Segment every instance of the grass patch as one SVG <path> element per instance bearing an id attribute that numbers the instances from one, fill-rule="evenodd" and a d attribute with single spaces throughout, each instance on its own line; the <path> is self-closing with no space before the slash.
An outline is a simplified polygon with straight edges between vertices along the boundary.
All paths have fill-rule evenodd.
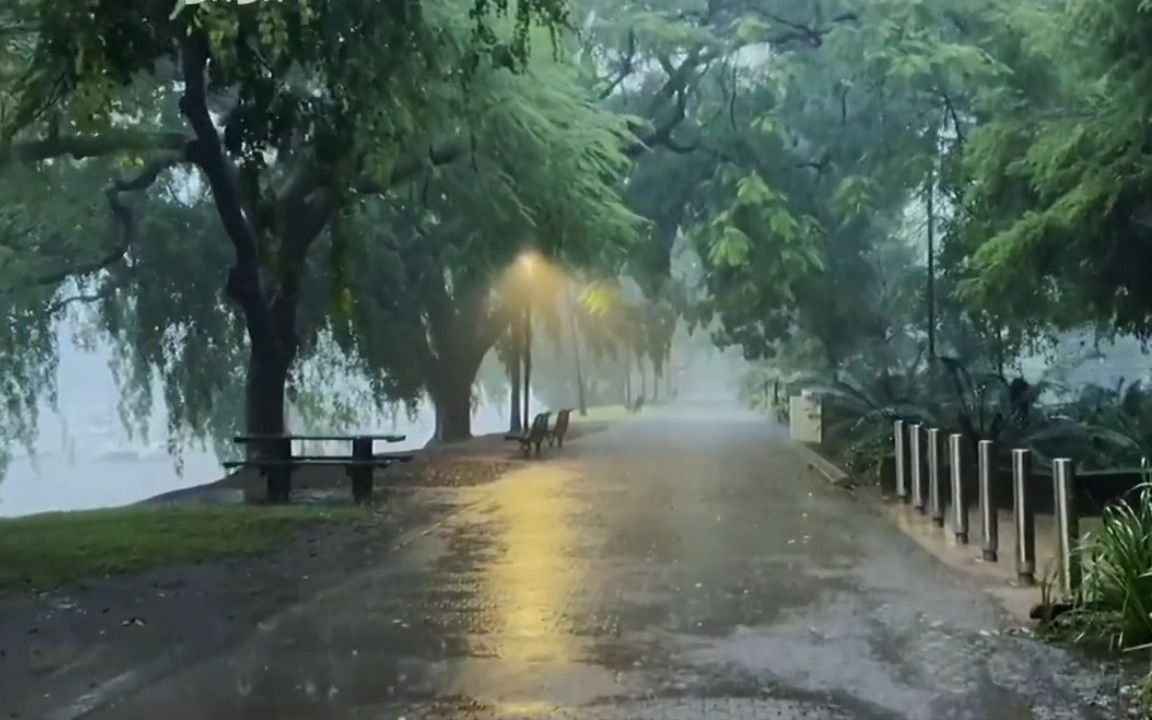
<path id="1" fill-rule="evenodd" d="M 587 423 L 591 422 L 598 423 L 617 422 L 629 419 L 634 415 L 623 405 L 614 405 L 612 406 L 600 406 L 587 408 L 587 416 L 581 416 L 578 410 L 574 411 L 571 416 L 571 422 Z"/>
<path id="2" fill-rule="evenodd" d="M 0 521 L 0 594 L 20 590 L 45 591 L 92 578 L 137 572 L 157 567 L 188 564 L 227 557 L 256 555 L 273 550 L 303 525 L 334 521 L 353 522 L 364 517 L 363 511 L 352 508 L 333 509 L 304 506 L 270 507 L 243 506 L 229 507 L 160 507 L 136 506 L 119 509 L 46 514 Z"/>

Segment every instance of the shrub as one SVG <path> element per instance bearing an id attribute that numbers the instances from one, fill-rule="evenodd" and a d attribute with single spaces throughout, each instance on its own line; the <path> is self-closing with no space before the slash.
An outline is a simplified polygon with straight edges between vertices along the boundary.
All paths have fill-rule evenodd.
<path id="1" fill-rule="evenodd" d="M 1084 565 L 1084 577 L 1078 609 L 1071 620 L 1081 634 L 1107 640 L 1112 646 L 1123 649 L 1145 647 L 1152 642 L 1152 485 L 1144 484 L 1134 490 L 1135 499 L 1128 498 L 1105 509 L 1102 528 L 1088 535 L 1080 549 Z"/>

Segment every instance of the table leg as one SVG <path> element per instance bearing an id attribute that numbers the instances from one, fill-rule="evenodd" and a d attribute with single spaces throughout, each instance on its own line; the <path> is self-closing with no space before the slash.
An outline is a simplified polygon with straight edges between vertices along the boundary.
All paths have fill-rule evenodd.
<path id="1" fill-rule="evenodd" d="M 373 480 L 374 468 L 368 462 L 373 459 L 373 442 L 371 438 L 360 437 L 353 440 L 353 460 L 364 464 L 350 466 L 348 473 L 352 481 L 353 499 L 358 504 L 365 504 L 370 501 L 373 491 Z"/>
<path id="2" fill-rule="evenodd" d="M 267 478 L 267 493 L 269 502 L 275 504 L 284 504 L 290 502 L 291 490 L 291 467 L 292 451 L 290 439 L 276 439 L 269 443 L 269 456 L 280 464 L 269 467 Z"/>

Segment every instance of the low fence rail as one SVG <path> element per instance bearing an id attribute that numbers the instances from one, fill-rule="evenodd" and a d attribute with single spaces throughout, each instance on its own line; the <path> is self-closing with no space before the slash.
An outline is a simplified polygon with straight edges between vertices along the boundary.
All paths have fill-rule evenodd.
<path id="1" fill-rule="evenodd" d="M 1071 458 L 1053 459 L 1051 470 L 1037 468 L 1033 452 L 1020 448 L 997 448 L 993 442 L 981 439 L 972 449 L 958 433 L 942 437 L 944 430 L 898 419 L 894 422 L 892 444 L 894 465 L 890 474 L 880 473 L 891 478 L 895 496 L 942 528 L 947 517 L 957 544 L 968 545 L 974 533 L 969 528 L 969 514 L 974 505 L 978 515 L 979 546 L 984 562 L 1000 562 L 999 510 L 1010 510 L 1012 519 L 1011 553 L 1019 583 L 1036 583 L 1036 514 L 1054 515 L 1057 574 L 1060 589 L 1069 597 L 1077 591 L 1082 575 L 1079 546 L 1082 541 L 1080 519 L 1100 515 L 1109 504 L 1124 497 L 1147 478 L 1146 468 L 1104 471 L 1078 472 Z"/>

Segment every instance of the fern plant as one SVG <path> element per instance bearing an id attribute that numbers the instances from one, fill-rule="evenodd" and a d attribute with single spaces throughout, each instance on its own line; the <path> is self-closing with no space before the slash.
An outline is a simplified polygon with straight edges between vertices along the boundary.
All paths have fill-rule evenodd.
<path id="1" fill-rule="evenodd" d="M 917 355 L 909 360 L 879 368 L 859 360 L 851 370 L 839 370 L 830 381 L 804 385 L 821 397 L 824 405 L 826 446 L 856 469 L 869 469 L 891 453 L 893 421 L 900 419 L 942 429 L 946 433 L 960 433 L 971 449 L 981 440 L 991 440 L 1002 454 L 1016 448 L 1032 449 L 1041 468 L 1055 455 L 1078 455 L 1078 449 L 1089 446 L 1091 439 L 1108 435 L 1065 413 L 1054 400 L 1063 388 L 1047 377 L 1060 371 L 1055 367 L 1043 378 L 1031 383 L 1019 377 L 1010 379 L 991 370 L 970 369 L 955 359 L 939 358 L 930 364 Z"/>
<path id="2" fill-rule="evenodd" d="M 1086 464 L 1103 467 L 1134 466 L 1146 463 L 1146 459 L 1152 457 L 1152 395 L 1140 381 L 1128 383 L 1122 379 L 1112 387 L 1089 385 L 1081 389 L 1078 398 L 1068 405 L 1068 412 L 1084 423 L 1096 429 L 1097 439 L 1086 450 Z"/>

